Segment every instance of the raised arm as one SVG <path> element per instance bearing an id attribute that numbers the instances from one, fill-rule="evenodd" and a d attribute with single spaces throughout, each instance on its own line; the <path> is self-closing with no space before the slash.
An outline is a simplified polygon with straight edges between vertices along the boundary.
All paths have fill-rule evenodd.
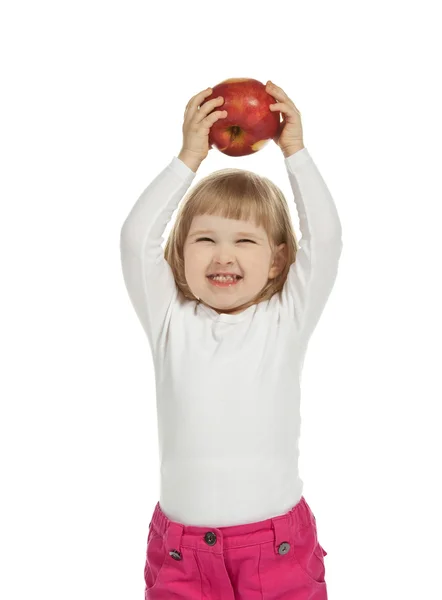
<path id="1" fill-rule="evenodd" d="M 323 178 L 306 148 L 303 148 L 284 158 L 300 222 L 301 238 L 295 262 L 291 265 L 285 286 L 285 292 L 290 294 L 301 335 L 306 342 L 316 326 L 322 313 L 336 278 L 342 247 L 342 229 L 336 206 Z"/>
<path id="2" fill-rule="evenodd" d="M 149 340 L 153 353 L 156 346 L 163 322 L 171 304 L 176 297 L 177 289 L 172 271 L 164 256 L 162 245 L 164 231 L 179 203 L 185 194 L 196 174 L 193 170 L 177 157 L 173 157 L 172 161 L 147 187 L 136 202 L 123 224 L 120 235 L 120 245 L 121 261 L 124 279 L 130 299 Z"/>

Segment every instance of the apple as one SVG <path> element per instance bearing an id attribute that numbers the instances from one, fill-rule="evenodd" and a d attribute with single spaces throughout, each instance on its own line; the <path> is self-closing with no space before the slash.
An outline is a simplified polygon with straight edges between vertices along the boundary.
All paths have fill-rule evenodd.
<path id="1" fill-rule="evenodd" d="M 206 98 L 202 105 L 212 99 L 222 96 L 224 100 L 224 104 L 216 106 L 214 110 L 226 110 L 228 115 L 217 120 L 211 127 L 209 135 L 209 147 L 215 147 L 221 152 L 230 156 L 245 156 L 261 150 L 278 132 L 280 125 L 280 111 L 270 111 L 269 106 L 277 101 L 267 92 L 265 85 L 256 79 L 246 78 L 232 78 L 223 81 L 212 88 L 212 94 Z"/>

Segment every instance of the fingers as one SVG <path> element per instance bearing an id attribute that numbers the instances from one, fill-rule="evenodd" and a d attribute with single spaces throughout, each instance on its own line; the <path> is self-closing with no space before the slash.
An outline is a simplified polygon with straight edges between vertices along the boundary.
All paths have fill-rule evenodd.
<path id="1" fill-rule="evenodd" d="M 278 95 L 278 98 L 284 97 L 287 98 L 287 96 L 283 90 L 279 87 L 274 84 L 269 80 L 266 85 L 266 91 L 270 94 L 275 96 L 275 99 Z"/>
<path id="2" fill-rule="evenodd" d="M 280 101 L 284 99 L 288 99 L 287 95 L 283 92 L 283 90 L 274 84 L 270 81 L 268 81 L 266 85 L 266 92 L 274 97 L 275 99 Z"/>
<path id="3" fill-rule="evenodd" d="M 286 109 L 287 111 L 288 105 L 294 106 L 293 107 L 298 114 L 300 114 L 300 112 L 297 108 L 294 103 L 287 95 L 282 89 L 274 84 L 269 80 L 266 85 L 266 91 L 275 98 L 278 102 L 270 106 L 269 108 L 274 110 L 280 105 Z M 281 108 L 278 109 L 281 110 Z"/>
<path id="4" fill-rule="evenodd" d="M 221 106 L 224 102 L 224 98 L 220 97 L 214 98 L 209 101 L 205 102 L 205 98 L 211 95 L 213 90 L 210 87 L 191 98 L 186 107 L 184 118 L 185 122 L 198 125 L 205 120 L 205 123 L 210 127 L 218 118 L 225 118 L 227 115 L 227 111 L 214 111 L 214 107 Z"/>
<path id="5" fill-rule="evenodd" d="M 269 109 L 272 110 L 278 110 L 285 113 L 292 111 L 293 113 L 293 109 L 292 106 L 289 106 L 288 103 L 282 102 L 278 102 L 273 104 L 269 105 Z"/>
<path id="6" fill-rule="evenodd" d="M 199 108 L 198 112 L 195 116 L 195 123 L 199 123 L 205 119 L 213 110 L 217 106 L 221 106 L 224 102 L 224 97 L 218 97 L 206 102 Z M 215 111 L 224 114 L 221 116 L 226 116 L 228 112 L 224 110 L 222 111 Z"/>
<path id="7" fill-rule="evenodd" d="M 185 112 L 185 113 L 189 111 L 194 112 L 197 108 L 204 100 L 204 99 L 212 94 L 212 88 L 207 88 L 207 89 L 200 92 L 190 99 L 186 107 Z"/>
<path id="8" fill-rule="evenodd" d="M 272 111 L 278 111 L 278 110 L 288 116 L 292 115 L 296 115 L 301 116 L 301 114 L 298 110 L 294 105 L 293 103 L 278 102 L 278 103 L 273 104 L 269 105 L 269 109 Z"/>

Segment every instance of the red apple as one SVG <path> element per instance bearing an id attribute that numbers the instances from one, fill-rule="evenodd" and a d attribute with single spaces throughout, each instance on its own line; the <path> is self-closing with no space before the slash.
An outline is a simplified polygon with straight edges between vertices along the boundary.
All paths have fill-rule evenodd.
<path id="1" fill-rule="evenodd" d="M 215 147 L 221 152 L 230 156 L 245 156 L 261 150 L 278 132 L 280 125 L 280 111 L 270 111 L 269 106 L 277 101 L 267 93 L 265 85 L 256 79 L 244 78 L 232 78 L 221 82 L 212 88 L 212 94 L 205 99 L 204 103 L 219 96 L 224 97 L 224 103 L 215 107 L 214 111 L 221 110 L 226 110 L 228 115 L 217 120 L 211 127 L 209 135 L 209 145 Z"/>

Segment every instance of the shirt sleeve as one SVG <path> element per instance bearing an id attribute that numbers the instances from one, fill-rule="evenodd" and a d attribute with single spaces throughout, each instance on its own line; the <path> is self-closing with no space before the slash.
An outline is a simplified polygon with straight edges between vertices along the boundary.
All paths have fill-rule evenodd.
<path id="1" fill-rule="evenodd" d="M 291 265 L 285 286 L 291 298 L 299 325 L 301 339 L 306 343 L 317 324 L 333 287 L 337 274 L 339 261 L 342 250 L 342 229 L 336 206 L 324 180 L 306 148 L 305 148 L 284 159 L 293 193 L 299 219 L 301 236 L 295 262 Z"/>
<path id="2" fill-rule="evenodd" d="M 185 163 L 174 156 L 169 164 L 145 189 L 132 208 L 122 226 L 120 234 L 120 248 L 121 264 L 125 283 L 131 302 L 148 338 L 154 356 L 157 344 L 165 318 L 178 293 L 172 270 L 165 258 L 162 244 L 164 240 L 163 235 L 167 225 L 196 175 Z"/>

